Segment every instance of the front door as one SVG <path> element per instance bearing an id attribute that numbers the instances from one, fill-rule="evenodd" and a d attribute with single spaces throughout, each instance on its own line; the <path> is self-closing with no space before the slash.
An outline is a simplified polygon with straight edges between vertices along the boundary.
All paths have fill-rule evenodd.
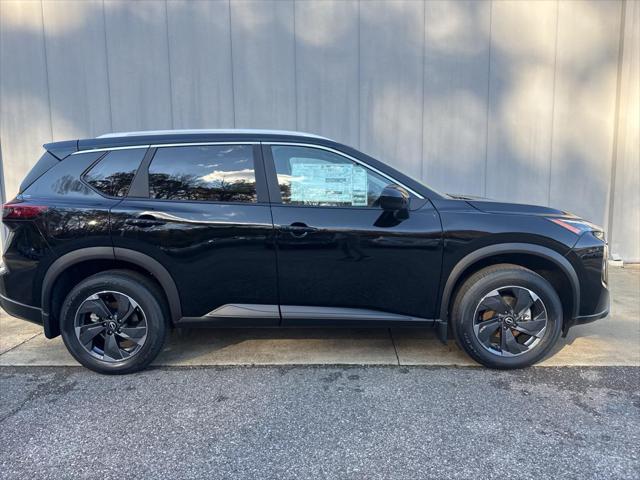
<path id="1" fill-rule="evenodd" d="M 266 190 L 259 144 L 202 144 L 193 145 L 159 147 L 147 155 L 133 184 L 131 194 L 112 210 L 112 236 L 117 257 L 118 247 L 138 251 L 155 259 L 165 267 L 173 278 L 178 289 L 183 317 L 196 318 L 205 317 L 209 320 L 244 322 L 241 317 L 255 317 L 263 326 L 280 324 L 277 295 L 276 263 L 271 215 Z"/>
<path id="2" fill-rule="evenodd" d="M 298 324 L 332 320 L 336 323 L 352 320 L 397 320 L 418 321 L 434 318 L 441 265 L 441 227 L 437 213 L 429 201 L 414 195 L 408 216 L 395 216 L 383 211 L 377 204 L 380 194 L 393 180 L 338 152 L 310 145 L 264 145 L 263 150 L 269 175 L 277 178 L 280 199 L 272 203 L 272 214 L 277 237 L 280 304 L 284 324 Z"/>

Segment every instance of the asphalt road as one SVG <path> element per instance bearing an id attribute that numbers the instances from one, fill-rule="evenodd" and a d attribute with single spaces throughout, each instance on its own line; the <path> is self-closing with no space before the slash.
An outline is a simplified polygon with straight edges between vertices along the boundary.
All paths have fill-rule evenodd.
<path id="1" fill-rule="evenodd" d="M 365 479 L 470 478 L 638 478 L 640 474 L 640 367 L 538 368 L 502 373 L 479 368 L 431 367 L 325 367 L 247 367 L 159 368 L 125 377 L 105 377 L 80 368 L 0 367 L 0 478 L 148 478 L 254 478 L 361 478 Z"/>

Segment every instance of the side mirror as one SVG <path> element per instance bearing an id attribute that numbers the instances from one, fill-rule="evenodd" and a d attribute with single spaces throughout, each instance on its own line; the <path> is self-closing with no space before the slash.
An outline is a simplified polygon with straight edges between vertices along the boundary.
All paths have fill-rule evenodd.
<path id="1" fill-rule="evenodd" d="M 410 200 L 409 193 L 402 187 L 395 185 L 388 185 L 383 190 L 379 199 L 379 205 L 384 211 L 393 212 L 408 212 Z"/>

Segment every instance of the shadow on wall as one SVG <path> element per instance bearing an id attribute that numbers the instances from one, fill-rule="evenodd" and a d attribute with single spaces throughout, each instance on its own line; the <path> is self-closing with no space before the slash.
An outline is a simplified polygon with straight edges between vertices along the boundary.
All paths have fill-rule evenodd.
<path id="1" fill-rule="evenodd" d="M 621 13 L 620 1 L 557 2 L 551 1 L 337 1 L 315 2 L 268 1 L 194 2 L 173 1 L 1 2 L 1 36 L 0 137 L 3 147 L 6 194 L 12 196 L 25 173 L 35 161 L 44 142 L 130 129 L 251 127 L 297 129 L 326 135 L 359 148 L 444 191 L 558 206 L 606 225 L 612 156 Z"/>

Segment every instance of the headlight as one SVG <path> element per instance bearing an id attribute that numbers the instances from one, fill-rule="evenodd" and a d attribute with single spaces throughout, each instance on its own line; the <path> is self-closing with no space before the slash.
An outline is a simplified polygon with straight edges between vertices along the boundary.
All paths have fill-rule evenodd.
<path id="1" fill-rule="evenodd" d="M 548 220 L 568 230 L 577 235 L 580 235 L 586 232 L 592 232 L 595 237 L 606 243 L 606 238 L 604 230 L 600 227 L 592 223 L 585 220 L 580 219 L 552 218 L 548 217 Z"/>

